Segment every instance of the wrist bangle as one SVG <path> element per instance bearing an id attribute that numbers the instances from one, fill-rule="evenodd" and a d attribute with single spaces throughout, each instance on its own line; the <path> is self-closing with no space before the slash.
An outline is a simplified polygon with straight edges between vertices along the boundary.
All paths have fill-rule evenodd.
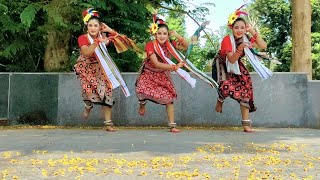
<path id="1" fill-rule="evenodd" d="M 235 52 L 236 55 L 241 56 L 243 54 L 241 53 Z"/>
<path id="2" fill-rule="evenodd" d="M 178 67 L 174 64 L 172 64 L 171 67 L 171 71 L 177 71 Z"/>
<path id="3" fill-rule="evenodd" d="M 244 51 L 242 50 L 236 49 L 236 52 L 241 53 Z"/>
<path id="4" fill-rule="evenodd" d="M 112 36 L 114 36 L 118 34 L 115 30 L 111 30 L 113 31 L 109 34 Z"/>
<path id="5" fill-rule="evenodd" d="M 256 40 L 255 36 L 254 38 L 253 36 L 250 40 L 251 43 L 254 43 Z"/>
<path id="6" fill-rule="evenodd" d="M 178 42 L 178 43 L 182 44 L 184 42 L 184 38 L 183 37 L 179 39 Z"/>
<path id="7" fill-rule="evenodd" d="M 100 41 L 100 40 L 96 38 L 95 40 L 94 38 L 94 44 L 99 45 Z"/>
<path id="8" fill-rule="evenodd" d="M 242 51 L 241 51 L 237 49 L 235 53 L 236 54 L 240 56 L 243 54 Z"/>
<path id="9" fill-rule="evenodd" d="M 258 34 L 257 31 L 250 40 L 251 44 L 252 43 L 256 42 Z"/>
<path id="10" fill-rule="evenodd" d="M 254 39 L 257 39 L 258 35 L 257 31 L 253 36 Z"/>

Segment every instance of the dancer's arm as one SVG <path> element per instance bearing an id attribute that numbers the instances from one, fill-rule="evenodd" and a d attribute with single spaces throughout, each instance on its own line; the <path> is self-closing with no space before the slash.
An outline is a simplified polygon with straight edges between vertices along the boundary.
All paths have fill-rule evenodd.
<path id="1" fill-rule="evenodd" d="M 159 69 L 168 70 L 175 71 L 182 67 L 183 67 L 184 63 L 181 62 L 175 65 L 172 65 L 164 63 L 159 62 L 157 58 L 156 54 L 152 53 L 153 54 L 149 55 L 150 62 L 152 63 L 154 67 Z"/>
<path id="2" fill-rule="evenodd" d="M 228 52 L 226 56 L 227 56 L 229 63 L 230 61 L 233 65 L 243 54 L 243 52 L 244 48 L 250 46 L 250 43 L 245 43 L 245 42 L 241 44 L 237 47 L 237 48 L 235 52 L 236 53 L 230 52 Z"/>
<path id="3" fill-rule="evenodd" d="M 109 43 L 109 39 L 107 37 L 103 36 L 104 37 L 101 37 L 94 39 L 94 43 L 93 43 L 89 45 L 82 45 L 80 49 L 81 49 L 82 54 L 86 55 L 85 56 L 89 57 L 93 56 L 95 49 L 99 44 L 101 42 L 105 42 L 107 44 Z"/>
<path id="4" fill-rule="evenodd" d="M 255 31 L 250 24 L 247 24 L 247 28 L 246 31 L 250 33 L 252 36 L 252 38 L 251 38 L 253 42 L 252 41 L 252 46 L 256 48 L 262 49 L 266 49 L 267 47 L 267 43 L 262 39 L 258 33 L 258 32 Z"/>
<path id="5" fill-rule="evenodd" d="M 186 51 L 189 45 L 189 44 L 188 40 L 187 40 L 175 31 L 170 31 L 170 36 L 172 36 L 174 37 L 178 40 L 177 43 L 178 41 L 177 46 L 176 48 L 179 50 L 183 50 Z"/>
<path id="6" fill-rule="evenodd" d="M 117 34 L 117 32 L 104 23 L 101 23 L 101 31 L 103 32 L 107 32 L 111 34 L 115 34 L 113 35 Z"/>

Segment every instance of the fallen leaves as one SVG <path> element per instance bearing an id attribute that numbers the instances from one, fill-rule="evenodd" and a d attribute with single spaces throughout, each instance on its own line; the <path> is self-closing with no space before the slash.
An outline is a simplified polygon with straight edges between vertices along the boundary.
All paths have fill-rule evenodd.
<path id="1" fill-rule="evenodd" d="M 23 174 L 18 174 L 19 167 L 27 167 L 31 170 L 27 173 L 43 178 L 58 177 L 77 179 L 94 176 L 104 177 L 127 176 L 134 176 L 158 178 L 191 179 L 302 179 L 309 180 L 319 178 L 316 173 L 319 169 L 320 157 L 316 157 L 305 144 L 294 144 L 276 143 L 268 145 L 249 143 L 245 145 L 227 145 L 220 143 L 196 147 L 194 153 L 147 158 L 140 157 L 132 158 L 127 158 L 123 155 L 106 154 L 97 156 L 96 152 L 92 151 L 75 152 L 71 151 L 61 155 L 57 155 L 53 152 L 46 150 L 33 150 L 30 156 L 21 152 L 7 151 L 0 153 L 0 159 L 6 164 L 11 164 L 10 168 L 4 169 L 0 171 L 0 179 L 23 179 Z"/>

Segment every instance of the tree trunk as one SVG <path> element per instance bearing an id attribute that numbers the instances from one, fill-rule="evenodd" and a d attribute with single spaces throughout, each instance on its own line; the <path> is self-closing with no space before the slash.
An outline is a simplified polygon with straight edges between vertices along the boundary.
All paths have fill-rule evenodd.
<path id="1" fill-rule="evenodd" d="M 72 16 L 70 14 L 70 0 L 51 0 L 49 4 L 46 6 L 48 15 L 48 19 L 46 25 L 48 30 L 47 39 L 47 43 L 45 51 L 44 64 L 44 71 L 60 71 L 66 68 L 67 64 L 69 60 L 69 52 L 70 50 L 69 43 L 71 36 L 71 32 L 66 28 L 61 26 L 59 23 L 67 23 Z M 57 12 L 61 17 L 56 18 L 52 17 Z M 61 22 L 57 22 L 57 19 L 60 19 Z"/>
<path id="2" fill-rule="evenodd" d="M 308 79 L 312 79 L 312 73 L 311 50 L 311 5 L 310 0 L 292 0 L 292 39 L 293 43 L 292 52 L 292 57 L 291 72 L 308 72 Z"/>
<path id="3" fill-rule="evenodd" d="M 44 65 L 44 70 L 48 72 L 53 71 L 58 71 L 66 67 L 69 57 L 68 55 L 69 51 L 69 43 L 70 35 L 68 32 L 64 32 L 66 33 L 52 31 L 48 33 L 47 38 L 47 44 L 45 52 Z"/>

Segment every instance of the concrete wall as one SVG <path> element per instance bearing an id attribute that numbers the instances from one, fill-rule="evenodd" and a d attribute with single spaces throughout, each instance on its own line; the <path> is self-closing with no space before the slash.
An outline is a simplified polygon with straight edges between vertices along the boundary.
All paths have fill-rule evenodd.
<path id="1" fill-rule="evenodd" d="M 8 103 L 9 83 L 9 74 L 0 74 L 0 118 L 8 118 Z"/>
<path id="2" fill-rule="evenodd" d="M 319 93 L 320 87 L 320 82 L 319 80 L 317 81 L 312 81 L 308 82 L 308 92 L 307 90 L 308 98 L 308 103 L 306 113 L 308 115 L 306 121 L 305 119 L 306 126 L 311 127 L 320 128 L 320 91 Z"/>
<path id="3" fill-rule="evenodd" d="M 87 122 L 83 121 L 81 117 L 81 113 L 83 109 L 83 104 L 80 92 L 80 86 L 78 81 L 73 73 L 0 73 L 0 118 L 7 118 L 14 119 L 26 113 L 30 112 L 41 111 L 45 113 L 50 123 L 58 125 L 89 125 L 98 126 L 103 125 L 102 121 L 101 107 L 95 106 Z M 320 128 L 320 95 L 318 92 L 320 88 L 320 81 L 308 81 L 305 73 L 277 73 L 267 80 L 262 80 L 256 73 L 252 73 L 253 84 L 254 88 L 255 102 L 258 108 L 256 112 L 250 114 L 255 126 L 272 127 L 299 127 Z M 196 88 L 192 89 L 188 84 L 175 74 L 173 74 L 173 79 L 178 95 L 178 99 L 175 103 L 175 116 L 176 120 L 179 125 L 209 126 L 239 126 L 241 120 L 239 104 L 235 101 L 231 99 L 227 99 L 224 105 L 222 114 L 214 112 L 217 95 L 215 91 L 207 84 L 198 79 Z M 136 73 L 123 73 L 123 76 L 128 86 L 131 94 L 127 99 L 119 88 L 114 91 L 113 95 L 116 102 L 113 108 L 113 117 L 115 124 L 125 126 L 130 125 L 149 126 L 166 125 L 167 120 L 165 106 L 158 105 L 148 101 L 146 108 L 146 114 L 142 117 L 137 113 L 138 107 L 137 99 L 135 95 L 134 86 L 137 75 Z"/>
<path id="4" fill-rule="evenodd" d="M 0 118 L 15 119 L 24 115 L 24 114 L 36 112 L 45 114 L 49 121 L 54 124 L 57 117 L 57 112 L 58 86 L 59 88 L 58 81 L 59 77 L 58 74 L 54 74 L 32 73 L 13 73 L 7 74 L 1 73 L 0 76 L 1 83 L 0 92 L 1 93 L 0 98 L 1 102 L 0 107 Z"/>

